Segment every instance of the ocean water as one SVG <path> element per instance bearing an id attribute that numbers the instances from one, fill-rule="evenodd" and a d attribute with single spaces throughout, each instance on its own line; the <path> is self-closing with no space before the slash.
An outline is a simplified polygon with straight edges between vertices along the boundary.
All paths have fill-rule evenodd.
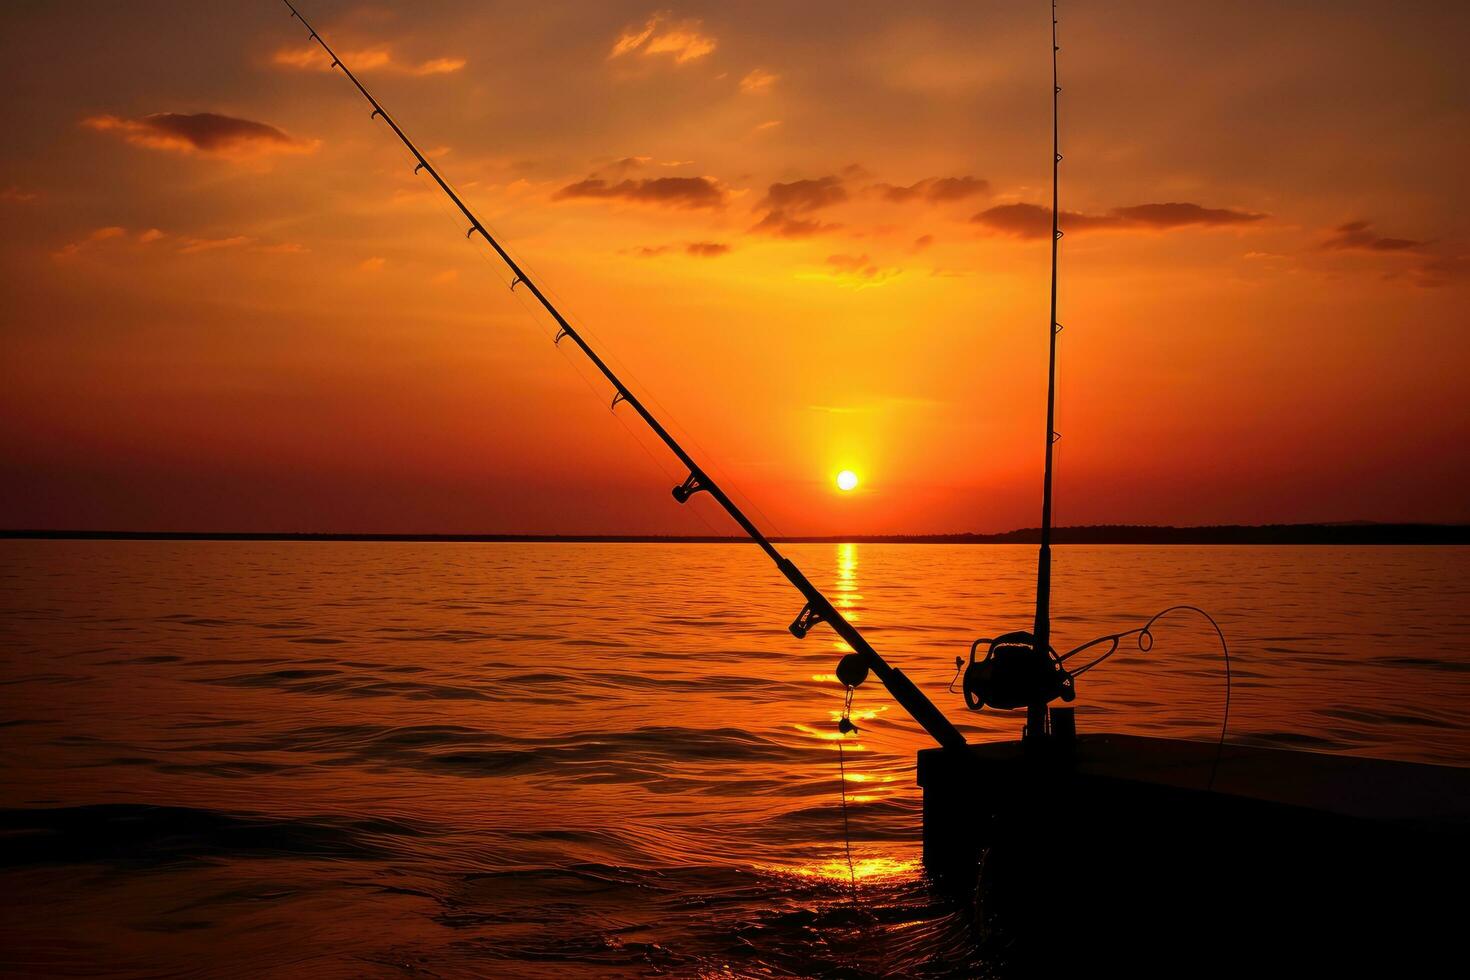
<path id="1" fill-rule="evenodd" d="M 784 631 L 801 603 L 754 547 L 731 545 L 449 544 L 1 541 L 0 559 L 0 974 L 172 976 L 846 976 L 986 974 L 967 911 L 930 888 L 919 863 L 920 799 L 913 758 L 926 739 L 872 680 L 855 694 L 857 734 L 837 743 L 842 694 L 832 675 L 843 644 L 821 627 L 799 642 Z M 1186 601 L 1208 608 L 1226 631 L 1235 669 L 1229 738 L 1252 743 L 1467 765 L 1470 748 L 1470 548 L 1061 547 L 1056 558 L 1055 642 L 1064 649 Z M 972 638 L 1028 626 L 1033 549 L 995 546 L 803 545 L 786 549 L 892 663 L 903 668 L 975 740 L 1015 737 L 1018 713 L 969 714 L 946 687 Z M 1159 622 L 1151 652 L 1130 647 L 1079 681 L 1078 728 L 1211 739 L 1218 736 L 1225 689 L 1219 649 L 1207 622 L 1182 613 Z"/>

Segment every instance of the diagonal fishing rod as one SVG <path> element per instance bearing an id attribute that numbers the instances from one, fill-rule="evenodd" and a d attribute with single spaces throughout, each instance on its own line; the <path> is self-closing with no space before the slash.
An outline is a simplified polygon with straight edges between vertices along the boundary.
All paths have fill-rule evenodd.
<path id="1" fill-rule="evenodd" d="M 522 284 L 556 322 L 559 328 L 555 342 L 570 338 L 615 389 L 614 409 L 619 401 L 627 403 L 667 447 L 689 470 L 689 476 L 671 492 L 681 505 L 701 490 L 708 493 L 764 552 L 803 597 L 806 603 L 788 629 L 798 640 L 817 624 L 826 623 L 854 650 L 855 665 L 845 658 L 837 673 L 850 688 L 864 680 L 869 669 L 876 674 L 895 699 L 942 747 L 964 746 L 966 740 L 948 719 L 902 672 L 888 664 L 790 559 L 786 558 L 692 457 L 579 333 L 474 214 L 383 107 L 289 0 L 283 0 L 293 17 L 301 21 L 311 37 L 331 59 L 331 67 L 339 68 L 372 107 L 372 118 L 381 117 L 418 162 L 413 173 L 426 172 L 468 221 L 467 239 L 478 232 L 512 272 L 511 289 Z"/>

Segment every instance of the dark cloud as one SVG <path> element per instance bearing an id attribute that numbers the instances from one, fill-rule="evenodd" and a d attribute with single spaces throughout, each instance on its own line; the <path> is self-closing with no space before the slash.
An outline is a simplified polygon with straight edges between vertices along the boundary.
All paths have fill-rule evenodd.
<path id="1" fill-rule="evenodd" d="M 899 203 L 921 200 L 933 203 L 943 203 L 960 200 L 986 193 L 990 186 L 987 180 L 971 176 L 927 178 L 906 186 L 883 183 L 875 184 L 873 189 L 888 201 Z"/>
<path id="2" fill-rule="evenodd" d="M 228 156 L 278 152 L 300 152 L 312 149 L 314 145 L 293 138 L 274 126 L 259 122 L 212 113 L 185 114 L 157 113 L 134 119 L 106 115 L 87 118 L 83 124 L 95 130 L 116 132 L 132 143 L 158 149 Z"/>
<path id="3" fill-rule="evenodd" d="M 1191 203 L 1173 202 L 1113 208 L 1105 215 L 1090 215 L 1063 210 L 1059 217 L 1059 226 L 1066 232 L 1101 230 L 1150 229 L 1165 230 L 1188 226 L 1225 226 L 1249 223 L 1261 220 L 1264 214 L 1206 207 Z M 1018 203 L 992 207 L 973 216 L 971 220 L 999 233 L 1025 238 L 1043 238 L 1051 233 L 1051 213 L 1049 209 L 1033 204 Z"/>
<path id="4" fill-rule="evenodd" d="M 837 278 L 841 281 L 861 286 L 872 285 L 880 285 L 902 273 L 902 269 L 880 267 L 866 254 L 857 255 L 835 254 L 827 257 L 826 263 L 839 273 Z"/>
<path id="5" fill-rule="evenodd" d="M 771 184 L 765 197 L 754 208 L 767 212 L 751 231 L 791 238 L 805 237 L 838 227 L 833 224 L 824 223 L 811 216 L 815 212 L 847 201 L 850 197 L 840 177 L 834 176 Z"/>
<path id="6" fill-rule="evenodd" d="M 827 176 L 821 178 L 800 180 L 787 183 L 774 183 L 770 185 L 766 196 L 756 205 L 756 209 L 778 210 L 796 213 L 808 212 L 845 202 L 849 195 L 840 177 Z"/>
<path id="7" fill-rule="evenodd" d="M 1373 229 L 1370 222 L 1363 220 L 1343 224 L 1336 229 L 1333 235 L 1321 244 L 1322 249 L 1338 250 L 1395 251 L 1411 251 L 1421 249 L 1430 243 L 1422 241 L 1381 236 Z"/>
<path id="8" fill-rule="evenodd" d="M 1380 234 L 1368 220 L 1356 220 L 1338 226 L 1329 238 L 1319 243 L 1318 250 L 1358 252 L 1385 256 L 1389 263 L 1383 278 L 1426 288 L 1444 287 L 1470 280 L 1470 256 L 1459 254 L 1454 250 L 1464 246 L 1451 242 L 1438 245 L 1430 241 L 1386 236 Z"/>
<path id="9" fill-rule="evenodd" d="M 685 209 L 716 208 L 723 206 L 726 200 L 726 191 L 715 181 L 706 177 L 667 177 L 643 179 L 626 179 L 615 183 L 593 176 L 562 188 L 553 195 L 553 200 L 584 198 L 621 199 L 637 202 Z"/>
<path id="10" fill-rule="evenodd" d="M 690 242 L 681 247 L 684 253 L 691 256 L 705 258 L 717 257 L 728 253 L 732 249 L 728 244 L 715 242 Z M 671 244 L 656 246 L 644 246 L 636 249 L 635 253 L 641 257 L 657 257 L 678 250 L 681 246 Z"/>
<path id="11" fill-rule="evenodd" d="M 822 232 L 834 230 L 840 227 L 836 224 L 826 223 L 813 219 L 794 218 L 781 211 L 772 211 L 765 215 L 750 231 L 757 233 L 771 234 L 779 237 L 794 238 L 808 237 Z"/>
<path id="12" fill-rule="evenodd" d="M 1166 229 L 1194 225 L 1219 226 L 1249 223 L 1263 219 L 1265 214 L 1216 208 L 1208 208 L 1192 203 L 1172 202 L 1168 203 L 1146 204 L 1111 209 L 1110 216 L 1119 220 L 1121 224 Z"/>
<path id="13" fill-rule="evenodd" d="M 1470 255 L 1460 255 L 1450 254 L 1435 257 L 1421 263 L 1408 270 L 1407 277 L 1413 284 L 1427 288 L 1441 287 L 1463 282 L 1470 281 Z"/>
<path id="14" fill-rule="evenodd" d="M 971 220 L 999 233 L 1025 238 L 1041 238 L 1050 234 L 1052 221 L 1050 210 L 1033 204 L 1017 203 L 991 207 L 973 216 Z M 1068 228 L 1085 227 L 1090 220 L 1087 216 L 1064 211 L 1061 215 L 1061 224 Z"/>

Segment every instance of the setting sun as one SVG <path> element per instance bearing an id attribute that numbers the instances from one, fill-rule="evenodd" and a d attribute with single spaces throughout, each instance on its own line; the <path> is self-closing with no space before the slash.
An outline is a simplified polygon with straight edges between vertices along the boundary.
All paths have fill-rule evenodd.
<path id="1" fill-rule="evenodd" d="M 843 470 L 837 475 L 836 480 L 837 487 L 842 491 L 847 492 L 854 490 L 858 485 L 859 481 L 857 476 L 852 470 Z"/>

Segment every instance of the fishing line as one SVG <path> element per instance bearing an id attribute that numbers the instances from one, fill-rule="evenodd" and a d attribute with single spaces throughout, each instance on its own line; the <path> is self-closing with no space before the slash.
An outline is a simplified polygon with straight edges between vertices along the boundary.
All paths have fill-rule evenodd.
<path id="1" fill-rule="evenodd" d="M 1136 635 L 1139 650 L 1146 653 L 1155 645 L 1152 629 L 1155 623 L 1168 614 L 1180 611 L 1192 611 L 1208 621 L 1219 639 L 1225 676 L 1225 693 L 1222 721 L 1215 759 L 1207 788 L 1212 788 L 1216 779 L 1227 735 L 1231 708 L 1232 688 L 1231 660 L 1225 635 L 1216 620 L 1202 608 L 1189 604 L 1177 604 L 1164 609 L 1148 620 L 1143 627 L 1104 635 L 1088 642 L 1059 657 L 1058 661 L 1062 663 L 1084 650 L 1104 642 L 1110 642 L 1109 648 L 1092 660 L 1068 672 L 1075 678 L 1104 662 L 1118 651 L 1123 638 Z"/>
<path id="2" fill-rule="evenodd" d="M 845 763 L 843 742 L 840 737 L 837 743 L 839 759 L 840 791 L 840 800 L 846 861 L 849 872 L 850 890 L 851 896 L 856 903 L 857 897 L 857 889 L 854 864 L 851 847 L 851 838 L 847 804 L 847 797 L 845 785 Z"/>

